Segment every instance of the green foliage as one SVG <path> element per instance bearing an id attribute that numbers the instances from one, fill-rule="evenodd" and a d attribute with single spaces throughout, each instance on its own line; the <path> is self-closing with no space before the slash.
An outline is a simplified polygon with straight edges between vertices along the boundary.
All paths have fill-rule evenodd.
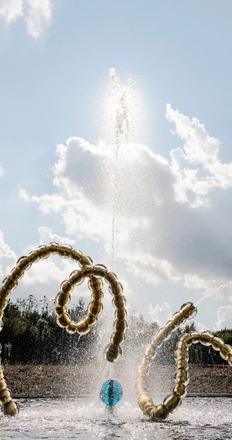
<path id="1" fill-rule="evenodd" d="M 0 335 L 0 342 L 2 346 L 2 360 L 12 363 L 56 363 L 84 363 L 89 360 L 93 360 L 99 348 L 99 335 L 101 328 L 101 323 L 96 325 L 88 334 L 80 337 L 76 334 L 71 335 L 57 325 L 53 306 L 46 297 L 38 300 L 31 294 L 27 299 L 18 299 L 15 303 L 9 302 L 5 312 L 3 329 Z M 159 328 L 157 323 L 147 323 L 142 316 L 131 313 L 128 317 L 128 327 L 125 344 L 123 348 L 124 356 L 141 358 L 147 345 L 148 345 Z M 182 334 L 188 332 L 196 330 L 194 323 L 181 330 L 177 329 L 158 351 L 155 361 L 156 363 L 167 364 L 174 363 L 175 359 L 174 353 L 176 344 Z M 222 364 L 226 363 L 212 347 L 206 347 L 199 344 L 190 346 L 189 355 L 190 362 L 203 365 Z M 79 321 L 86 313 L 85 303 L 80 299 L 79 304 L 69 309 L 69 314 L 74 321 Z M 227 343 L 232 345 L 232 330 L 224 329 L 213 334 L 223 339 Z"/>
<path id="2" fill-rule="evenodd" d="M 227 362 L 221 358 L 220 354 L 216 351 L 210 346 L 204 346 L 199 343 L 191 346 L 189 350 L 189 359 L 190 363 L 196 364 L 209 365 L 218 365 L 227 364 Z M 225 343 L 232 345 L 232 329 L 225 329 L 216 332 L 212 332 L 214 336 L 220 337 Z M 196 331 L 194 322 L 191 326 L 186 326 L 183 332 L 184 333 L 192 331 Z"/>
<path id="3" fill-rule="evenodd" d="M 39 301 L 31 294 L 27 299 L 17 300 L 16 303 L 9 303 L 5 311 L 4 324 L 0 337 L 0 342 L 2 346 L 2 360 L 12 363 L 73 363 L 85 361 L 93 355 L 94 351 L 93 349 L 97 341 L 97 333 L 95 328 L 87 335 L 80 337 L 76 334 L 70 335 L 63 329 L 57 325 L 54 309 L 46 297 Z M 69 312 L 73 320 L 77 321 L 81 319 L 85 312 L 85 307 L 84 303 L 81 299 L 78 305 L 70 309 Z"/>

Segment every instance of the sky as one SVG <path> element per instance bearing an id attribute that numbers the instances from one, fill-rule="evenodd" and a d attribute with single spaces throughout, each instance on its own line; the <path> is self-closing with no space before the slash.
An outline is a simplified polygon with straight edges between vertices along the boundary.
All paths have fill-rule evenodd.
<path id="1" fill-rule="evenodd" d="M 232 32 L 231 21 L 232 5 L 230 0 L 179 0 L 175 2 L 166 0 L 119 0 L 115 2 L 103 0 L 0 0 L 0 196 L 1 200 L 0 231 L 0 274 L 3 279 L 18 258 L 39 244 L 51 241 L 65 241 L 115 270 L 123 283 L 129 305 L 150 320 L 164 321 L 186 301 L 199 302 L 197 319 L 199 328 L 217 329 L 232 326 L 231 226 L 232 200 L 232 135 L 231 130 L 232 72 Z M 71 263 L 56 258 L 34 266 L 13 294 L 15 298 L 32 292 L 39 296 L 45 294 L 52 298 L 57 293 L 59 284 L 74 269 Z M 130 122 L 133 127 L 128 140 L 122 139 L 118 167 L 115 171 L 114 129 L 108 111 L 110 90 L 109 71 L 112 67 L 117 71 L 116 102 L 125 86 L 128 94 Z M 116 252 L 114 265 L 112 259 L 112 219 L 116 211 Z M 135 83 L 131 90 L 126 86 L 130 77 Z M 75 299 L 85 292 L 75 289 Z M 115 172 L 119 182 L 115 187 Z"/>

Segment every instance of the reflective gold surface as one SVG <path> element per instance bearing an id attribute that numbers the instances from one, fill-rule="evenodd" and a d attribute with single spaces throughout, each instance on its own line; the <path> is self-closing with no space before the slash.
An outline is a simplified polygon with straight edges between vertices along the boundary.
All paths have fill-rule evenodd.
<path id="1" fill-rule="evenodd" d="M 102 279 L 104 279 L 108 284 L 115 310 L 115 316 L 113 330 L 110 343 L 106 349 L 106 359 L 110 362 L 116 360 L 121 350 L 120 344 L 124 341 L 126 326 L 126 319 L 125 300 L 123 294 L 123 288 L 121 284 L 118 280 L 116 274 L 109 272 L 107 268 L 100 264 L 94 266 L 90 257 L 85 256 L 78 250 L 73 249 L 70 245 L 61 244 L 53 242 L 47 245 L 42 245 L 25 256 L 20 257 L 10 274 L 3 281 L 0 291 L 0 321 L 3 318 L 5 309 L 8 303 L 11 292 L 17 286 L 18 282 L 23 276 L 26 270 L 30 269 L 33 263 L 48 257 L 52 254 L 57 254 L 63 257 L 75 260 L 79 265 L 81 269 L 75 271 L 70 274 L 69 279 L 64 281 L 61 286 L 55 302 L 55 309 L 57 317 L 57 322 L 60 326 L 65 328 L 68 333 L 75 333 L 84 334 L 88 332 L 99 316 L 103 307 L 103 288 Z M 91 300 L 88 306 L 86 317 L 80 321 L 76 323 L 72 321 L 68 314 L 67 309 L 71 297 L 71 293 L 74 286 L 79 284 L 86 278 L 88 278 L 88 286 L 91 292 Z M 0 397 L 5 415 L 14 416 L 18 414 L 18 408 L 16 404 L 13 400 L 5 382 L 3 369 L 0 365 Z"/>
<path id="2" fill-rule="evenodd" d="M 191 344 L 200 343 L 207 346 L 211 346 L 220 353 L 221 357 L 226 360 L 231 366 L 232 356 L 232 347 L 219 338 L 207 332 L 200 333 L 196 332 L 186 333 L 181 337 L 176 346 L 176 363 L 175 384 L 172 393 L 165 398 L 162 405 L 158 405 L 154 404 L 152 398 L 147 390 L 148 384 L 148 378 L 150 366 L 156 355 L 157 350 L 176 328 L 192 315 L 196 310 L 192 303 L 187 303 L 179 311 L 173 315 L 171 320 L 169 320 L 163 328 L 161 328 L 147 349 L 141 364 L 138 370 L 137 381 L 137 387 L 138 403 L 140 408 L 147 417 L 152 421 L 156 421 L 167 418 L 169 414 L 175 410 L 181 403 L 181 398 L 186 395 L 187 387 L 189 381 L 188 364 L 188 352 Z M 171 321 L 174 325 L 169 325 Z"/>

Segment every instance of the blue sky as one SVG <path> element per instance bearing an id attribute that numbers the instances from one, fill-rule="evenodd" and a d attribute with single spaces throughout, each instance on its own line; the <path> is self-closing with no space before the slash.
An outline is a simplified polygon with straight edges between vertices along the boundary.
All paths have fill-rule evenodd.
<path id="1" fill-rule="evenodd" d="M 5 16 L 0 17 L 0 128 L 0 161 L 5 171 L 0 187 L 1 207 L 0 227 L 10 248 L 18 255 L 38 240 L 38 226 L 48 227 L 57 234 L 68 236 L 60 219 L 50 214 L 44 217 L 34 203 L 27 203 L 19 197 L 19 188 L 26 188 L 29 194 L 41 195 L 53 192 L 52 167 L 56 161 L 55 150 L 57 144 L 63 143 L 71 136 L 80 136 L 96 144 L 102 135 L 99 122 L 101 115 L 99 108 L 105 90 L 109 68 L 115 66 L 123 82 L 131 75 L 143 95 L 146 111 L 146 124 L 140 142 L 144 143 L 154 152 L 168 159 L 171 150 L 180 146 L 181 140 L 170 133 L 172 127 L 165 117 L 167 102 L 182 114 L 199 119 L 210 135 L 221 141 L 219 156 L 221 161 L 228 163 L 232 160 L 231 111 L 231 68 L 232 34 L 231 19 L 232 5 L 230 1 L 201 0 L 187 1 L 120 1 L 115 2 L 103 1 L 55 0 L 51 2 L 52 14 L 51 22 L 41 26 L 41 31 L 36 37 L 29 34 L 26 28 L 27 1 L 24 0 L 24 16 L 16 18 L 14 23 L 7 25 Z M 151 292 L 142 304 L 136 299 L 135 304 L 146 314 L 150 303 L 162 303 L 163 291 L 168 292 L 165 300 L 174 310 L 185 296 L 195 299 L 194 292 L 168 280 L 157 287 L 157 294 L 151 302 Z M 213 299 L 214 311 L 209 311 L 208 303 L 202 304 L 204 315 L 199 318 L 204 323 L 215 324 L 218 307 L 227 307 L 226 313 L 232 313 L 228 295 L 220 300 Z M 89 237 L 76 242 L 99 256 Z M 223 221 L 229 222 L 229 208 L 227 213 L 223 212 Z M 180 300 L 176 299 L 177 291 L 181 291 Z M 0 0 L 0 11 L 6 1 Z"/>

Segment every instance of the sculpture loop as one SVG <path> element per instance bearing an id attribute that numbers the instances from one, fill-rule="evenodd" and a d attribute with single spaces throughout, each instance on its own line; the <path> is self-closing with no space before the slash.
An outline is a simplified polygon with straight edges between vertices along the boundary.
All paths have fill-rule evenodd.
<path id="1" fill-rule="evenodd" d="M 98 317 L 102 309 L 102 297 L 103 299 L 102 282 L 98 277 L 101 277 L 107 281 L 109 285 L 109 289 L 113 297 L 113 302 L 115 309 L 114 331 L 109 345 L 106 350 L 106 357 L 109 362 L 113 362 L 117 358 L 120 351 L 120 344 L 123 342 L 126 329 L 126 321 L 125 300 L 122 294 L 124 290 L 115 273 L 109 272 L 105 266 L 101 265 L 89 266 L 91 265 L 85 265 L 81 270 L 72 272 L 68 280 L 63 282 L 61 285 L 61 289 L 56 298 L 56 307 L 57 321 L 60 326 L 66 328 L 67 331 L 72 333 L 75 332 L 83 334 L 88 332 Z M 71 290 L 87 276 L 89 279 L 89 287 L 92 292 L 92 300 L 89 304 L 88 308 L 87 315 L 83 320 L 78 323 L 72 322 L 67 312 L 67 306 L 69 302 Z"/>
<path id="2" fill-rule="evenodd" d="M 125 299 L 123 295 L 123 288 L 116 275 L 101 264 L 93 265 L 91 258 L 84 255 L 78 250 L 73 249 L 70 245 L 51 243 L 47 245 L 42 245 L 19 259 L 9 275 L 4 279 L 0 291 L 0 327 L 6 306 L 11 292 L 17 285 L 19 281 L 32 264 L 53 254 L 57 254 L 63 257 L 71 258 L 79 264 L 80 269 L 72 272 L 67 280 L 62 283 L 55 301 L 55 310 L 57 317 L 57 323 L 68 332 L 82 334 L 87 333 L 98 319 L 103 307 L 103 280 L 107 281 L 115 311 L 114 325 L 110 343 L 106 349 L 106 359 L 110 362 L 116 360 L 121 350 L 121 345 L 125 337 L 126 325 L 126 316 Z M 157 333 L 148 347 L 138 371 L 137 384 L 138 404 L 143 413 L 152 421 L 164 419 L 181 404 L 182 398 L 186 393 L 189 380 L 188 367 L 188 352 L 190 345 L 198 342 L 204 345 L 211 345 L 232 367 L 232 347 L 219 338 L 214 336 L 207 332 L 200 333 L 194 332 L 184 334 L 177 343 L 176 350 L 176 366 L 175 385 L 171 394 L 165 398 L 162 404 L 155 405 L 148 391 L 147 380 L 151 364 L 156 355 L 157 350 L 178 326 L 191 316 L 197 310 L 192 303 L 186 303 L 172 317 Z M 68 306 L 72 289 L 86 278 L 88 278 L 88 286 L 91 292 L 91 300 L 88 306 L 87 315 L 79 322 L 72 321 L 68 313 Z M 0 400 L 3 405 L 4 415 L 13 416 L 18 414 L 17 404 L 13 401 L 5 380 L 2 366 L 0 364 Z"/>
<path id="3" fill-rule="evenodd" d="M 1 324 L 5 309 L 8 303 L 11 292 L 17 285 L 19 281 L 32 264 L 53 254 L 57 254 L 63 257 L 71 258 L 78 263 L 81 269 L 73 272 L 68 279 L 61 284 L 60 292 L 57 294 L 55 307 L 58 324 L 63 327 L 70 333 L 77 333 L 82 334 L 88 332 L 98 317 L 103 307 L 102 303 L 103 301 L 102 278 L 108 282 L 110 291 L 113 297 L 113 304 L 115 308 L 115 315 L 114 328 L 110 343 L 106 350 L 106 357 L 109 362 L 116 360 L 121 350 L 120 346 L 124 339 L 126 328 L 126 322 L 125 299 L 123 295 L 123 288 L 117 277 L 114 273 L 108 271 L 106 267 L 102 265 L 93 265 L 91 258 L 84 255 L 78 250 L 73 249 L 70 245 L 62 244 L 53 242 L 47 245 L 41 245 L 36 249 L 31 251 L 27 256 L 23 256 L 19 259 L 9 275 L 3 281 L 0 291 L 0 324 Z M 67 307 L 69 302 L 71 289 L 87 277 L 89 279 L 88 286 L 92 293 L 91 301 L 88 307 L 87 315 L 83 320 L 78 323 L 72 322 L 68 314 Z M 2 366 L 0 364 L 0 401 L 2 402 L 4 414 L 10 416 L 14 416 L 18 414 L 18 409 L 17 405 L 12 399 L 11 395 L 4 378 L 4 374 Z"/>
<path id="4" fill-rule="evenodd" d="M 189 382 L 188 363 L 188 353 L 190 345 L 198 342 L 204 345 L 211 346 L 220 353 L 221 357 L 224 359 L 232 366 L 232 347 L 219 338 L 207 332 L 200 333 L 194 332 L 184 334 L 177 343 L 175 355 L 176 355 L 176 364 L 175 385 L 171 394 L 164 399 L 162 404 L 155 405 L 149 392 L 148 393 L 147 380 L 151 364 L 157 354 L 157 350 L 176 328 L 194 313 L 196 309 L 192 303 L 187 303 L 176 313 L 172 317 L 159 331 L 152 341 L 150 345 L 146 350 L 144 357 L 138 371 L 137 384 L 138 404 L 144 415 L 148 417 L 150 421 L 158 421 L 162 419 L 166 419 L 170 413 L 174 411 L 182 402 L 181 398 L 186 395 L 187 387 Z"/>

